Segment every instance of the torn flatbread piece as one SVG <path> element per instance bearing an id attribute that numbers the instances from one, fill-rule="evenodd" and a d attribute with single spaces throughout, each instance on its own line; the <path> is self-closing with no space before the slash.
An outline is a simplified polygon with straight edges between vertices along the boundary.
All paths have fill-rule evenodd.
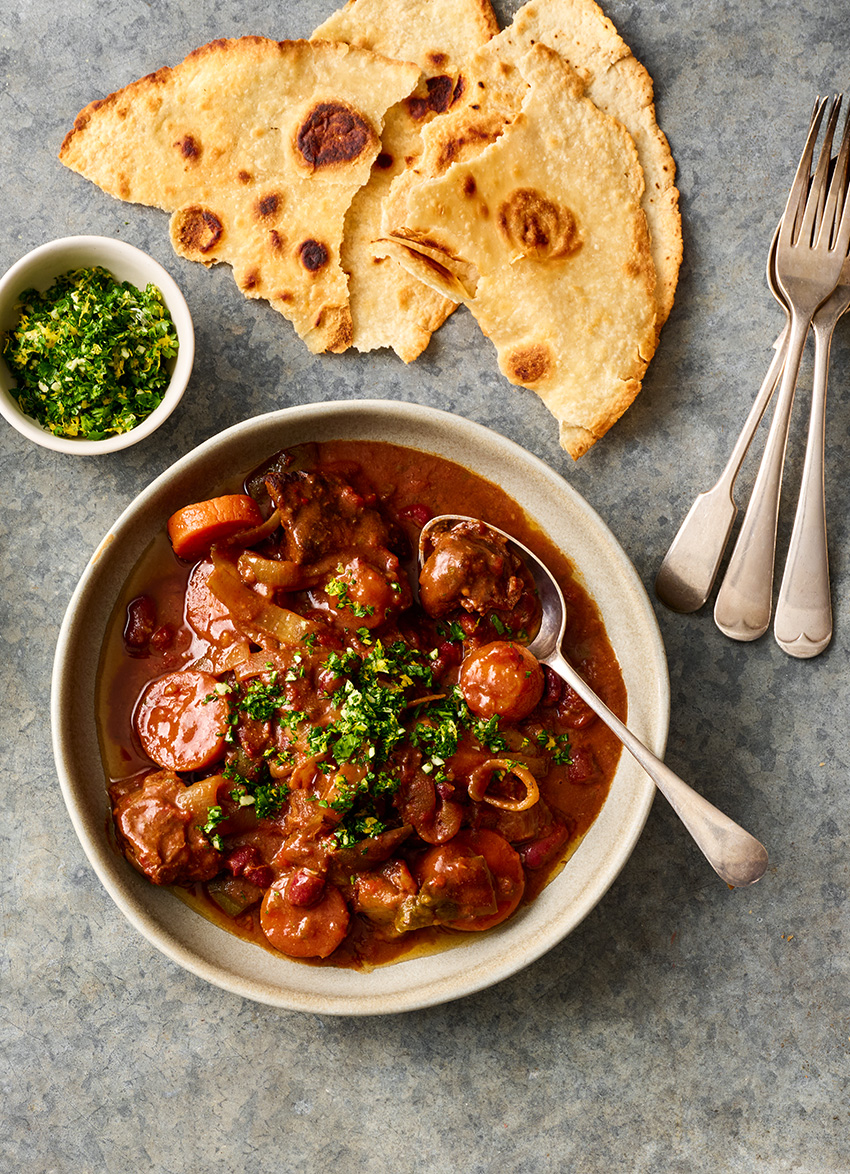
<path id="1" fill-rule="evenodd" d="M 354 347 L 363 352 L 391 346 L 406 363 L 415 359 L 426 347 L 433 333 L 445 320 L 457 305 L 418 280 L 391 258 L 376 256 L 374 242 L 381 234 L 381 208 L 393 180 L 417 160 L 421 151 L 421 128 L 441 116 L 461 99 L 458 81 L 461 63 L 499 30 L 488 0 L 415 0 L 405 6 L 403 16 L 384 0 L 351 0 L 314 31 L 313 39 L 340 41 L 420 65 L 422 76 L 414 91 L 386 112 L 381 148 L 367 184 L 356 193 L 347 214 L 341 252 L 342 265 L 348 276 Z"/>
<path id="2" fill-rule="evenodd" d="M 416 167 L 419 177 L 442 175 L 452 163 L 474 158 L 489 143 L 495 141 L 520 111 L 526 88 L 518 71 L 519 60 L 536 44 L 543 44 L 557 52 L 577 71 L 593 104 L 622 123 L 634 140 L 646 183 L 641 202 L 648 221 L 656 279 L 657 329 L 661 328 L 672 308 L 682 256 L 681 220 L 675 179 L 675 166 L 668 142 L 656 121 L 652 79 L 594 0 L 531 0 L 517 11 L 511 25 L 473 56 L 463 69 L 464 88 L 462 98 L 446 117 L 423 131 L 424 152 Z M 386 222 L 402 223 L 406 185 L 417 182 L 413 173 L 394 186 L 387 205 Z"/>
<path id="3" fill-rule="evenodd" d="M 405 221 L 386 238 L 384 249 L 426 282 L 469 307 L 484 332 L 496 346 L 500 369 L 511 382 L 535 390 L 559 422 L 561 445 L 576 459 L 610 428 L 635 397 L 656 343 L 656 280 L 642 198 L 643 176 L 633 141 L 623 126 L 586 99 L 582 80 L 556 52 L 538 44 L 518 63 L 526 92 L 521 110 L 490 145 L 468 162 L 455 163 L 441 177 L 422 179 L 407 191 Z"/>
<path id="4" fill-rule="evenodd" d="M 346 275 L 339 261 L 344 219 L 354 193 L 365 183 L 377 156 L 385 111 L 412 91 L 419 76 L 419 67 L 346 45 L 245 37 L 212 42 L 192 52 L 178 67 L 162 69 L 83 109 L 61 147 L 60 161 L 120 199 L 156 206 L 172 213 L 171 241 L 178 254 L 206 265 L 228 261 L 240 290 L 248 297 L 266 299 L 291 322 L 312 352 L 342 351 L 351 344 L 352 328 Z"/>

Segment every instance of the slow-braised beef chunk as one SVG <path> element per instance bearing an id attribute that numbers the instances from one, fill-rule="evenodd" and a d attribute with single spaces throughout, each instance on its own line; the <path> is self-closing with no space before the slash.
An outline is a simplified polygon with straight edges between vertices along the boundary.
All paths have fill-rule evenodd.
<path id="1" fill-rule="evenodd" d="M 462 606 L 466 611 L 482 614 L 498 609 L 512 610 L 521 598 L 524 589 L 520 560 L 510 552 L 504 539 L 481 522 L 471 521 L 456 523 L 443 531 L 437 530 L 431 548 L 420 575 L 420 596 L 424 609 L 433 617 L 441 617 Z"/>
<path id="2" fill-rule="evenodd" d="M 391 544 L 388 526 L 378 511 L 368 506 L 358 492 L 344 480 L 332 473 L 295 471 L 283 473 L 271 473 L 266 479 L 266 487 L 275 508 L 280 511 L 282 531 L 281 557 L 300 565 L 313 565 L 324 561 L 328 555 L 334 556 L 343 551 L 389 548 Z"/>
<path id="3" fill-rule="evenodd" d="M 197 814 L 177 806 L 177 794 L 186 790 L 185 784 L 173 771 L 163 770 L 148 775 L 140 788 L 116 798 L 113 814 L 115 826 L 127 859 L 155 884 L 164 885 L 209 880 L 219 872 L 222 866 L 221 854 L 212 846 L 198 826 Z"/>

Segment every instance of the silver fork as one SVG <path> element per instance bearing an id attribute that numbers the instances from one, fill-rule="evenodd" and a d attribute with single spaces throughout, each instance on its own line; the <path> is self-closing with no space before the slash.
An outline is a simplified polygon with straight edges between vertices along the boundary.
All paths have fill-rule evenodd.
<path id="1" fill-rule="evenodd" d="M 777 601 L 774 628 L 775 640 L 785 652 L 798 658 L 809 658 L 817 655 L 827 647 L 832 635 L 832 619 L 826 522 L 824 472 L 825 412 L 831 341 L 838 320 L 850 306 L 850 256 L 844 262 L 838 284 L 830 297 L 818 309 L 812 321 L 815 344 L 815 359 L 811 407 L 806 452 L 797 509 L 783 577 Z"/>
<path id="2" fill-rule="evenodd" d="M 824 98 L 813 121 L 786 205 L 776 251 L 776 277 L 790 311 L 787 357 L 770 430 L 747 512 L 715 604 L 714 619 L 721 631 L 736 640 L 751 641 L 763 635 L 770 623 L 780 491 L 791 409 L 805 340 L 815 312 L 837 286 L 850 241 L 850 201 L 846 197 L 847 162 L 850 151 L 850 119 L 846 122 L 839 155 L 830 180 L 832 142 L 843 97 L 839 96 L 832 101 L 820 155 L 801 219 L 795 216 L 809 179 L 814 145 L 828 100 Z"/>

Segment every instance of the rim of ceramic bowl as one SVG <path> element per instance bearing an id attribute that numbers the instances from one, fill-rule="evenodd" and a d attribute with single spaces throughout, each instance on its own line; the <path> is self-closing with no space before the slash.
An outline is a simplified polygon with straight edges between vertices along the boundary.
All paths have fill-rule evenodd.
<path id="1" fill-rule="evenodd" d="M 663 755 L 669 722 L 669 681 L 662 639 L 649 599 L 629 559 L 600 517 L 559 474 L 519 445 L 484 426 L 436 409 L 389 400 L 333 401 L 293 407 L 247 420 L 206 441 L 159 476 L 121 514 L 95 551 L 71 599 L 60 631 L 54 665 L 51 704 L 53 746 L 59 780 L 73 826 L 97 876 L 128 920 L 161 952 L 194 974 L 230 992 L 271 1006 L 320 1014 L 359 1016 L 415 1010 L 472 994 L 520 971 L 565 938 L 599 902 L 627 861 L 641 833 L 654 797 L 654 785 L 624 750 L 604 806 L 568 864 L 537 898 L 503 925 L 448 950 L 365 972 L 340 968 L 306 966 L 231 935 L 134 871 L 106 836 L 110 814 L 95 722 L 95 684 L 104 632 L 126 578 L 174 509 L 219 490 L 229 469 L 241 478 L 279 448 L 318 439 L 385 440 L 449 458 L 500 484 L 573 560 L 579 576 L 598 605 L 627 684 L 630 728 L 659 756 Z"/>
<path id="2" fill-rule="evenodd" d="M 162 401 L 153 412 L 131 430 L 102 440 L 82 440 L 54 435 L 23 412 L 9 389 L 14 379 L 0 356 L 0 412 L 15 429 L 28 439 L 50 450 L 77 455 L 100 455 L 125 449 L 148 437 L 168 419 L 182 398 L 193 368 L 195 343 L 192 317 L 185 299 L 175 280 L 159 262 L 139 248 L 119 239 L 93 235 L 82 235 L 55 239 L 35 248 L 18 260 L 0 279 L 0 336 L 13 326 L 15 302 L 26 288 L 46 289 L 56 277 L 77 267 L 98 265 L 109 270 L 120 281 L 129 281 L 137 287 L 152 283 L 160 289 L 178 333 L 179 347 L 169 383 Z"/>

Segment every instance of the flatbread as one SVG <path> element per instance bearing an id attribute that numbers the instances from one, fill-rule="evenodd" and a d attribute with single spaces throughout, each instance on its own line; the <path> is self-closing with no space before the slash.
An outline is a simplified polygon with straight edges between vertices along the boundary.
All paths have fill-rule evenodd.
<path id="1" fill-rule="evenodd" d="M 583 81 L 558 53 L 538 43 L 515 65 L 524 94 L 521 108 L 493 142 L 468 161 L 456 162 L 439 177 L 418 179 L 406 192 L 404 222 L 384 240 L 383 249 L 447 296 L 465 303 L 496 347 L 500 369 L 511 382 L 534 389 L 560 423 L 560 444 L 577 459 L 614 423 L 633 400 L 656 344 L 656 277 L 643 205 L 643 174 L 633 140 L 624 127 L 585 97 Z M 457 128 L 462 139 L 468 129 L 461 120 Z"/>
<path id="2" fill-rule="evenodd" d="M 159 207 L 171 212 L 171 241 L 178 254 L 206 265 L 228 261 L 245 296 L 266 299 L 291 322 L 312 352 L 345 350 L 353 338 L 346 277 L 339 258 L 345 215 L 355 192 L 365 183 L 379 151 L 384 112 L 412 91 L 420 74 L 415 64 L 390 60 L 365 49 L 341 44 L 246 37 L 212 42 L 191 53 L 178 67 L 162 69 L 83 109 L 61 147 L 60 160 L 117 198 Z"/>
<path id="3" fill-rule="evenodd" d="M 652 254 L 656 272 L 657 329 L 661 328 L 672 308 L 682 256 L 681 220 L 675 183 L 675 165 L 667 140 L 656 121 L 651 78 L 594 0 L 531 0 L 516 12 L 513 22 L 465 65 L 463 73 L 466 83 L 463 99 L 446 117 L 423 132 L 424 152 L 413 174 L 395 186 L 386 207 L 385 222 L 399 224 L 404 220 L 405 190 L 421 176 L 442 175 L 452 163 L 472 158 L 498 137 L 520 110 L 525 90 L 516 73 L 519 60 L 535 44 L 542 43 L 560 54 L 581 78 L 593 103 L 625 126 L 635 143 L 646 183 L 642 201 L 652 240 Z"/>
<path id="4" fill-rule="evenodd" d="M 417 160 L 421 151 L 421 128 L 453 107 L 462 94 L 457 85 L 461 63 L 500 30 L 488 0 L 413 0 L 405 5 L 403 14 L 383 0 L 352 0 L 315 30 L 312 38 L 344 42 L 418 64 L 423 74 L 414 92 L 386 112 L 381 148 L 367 184 L 355 194 L 346 217 L 341 253 L 342 266 L 348 275 L 354 347 L 363 352 L 390 346 L 406 363 L 414 360 L 426 347 L 432 335 L 457 305 L 416 279 L 393 259 L 375 255 L 374 242 L 381 234 L 381 208 L 393 180 Z"/>

